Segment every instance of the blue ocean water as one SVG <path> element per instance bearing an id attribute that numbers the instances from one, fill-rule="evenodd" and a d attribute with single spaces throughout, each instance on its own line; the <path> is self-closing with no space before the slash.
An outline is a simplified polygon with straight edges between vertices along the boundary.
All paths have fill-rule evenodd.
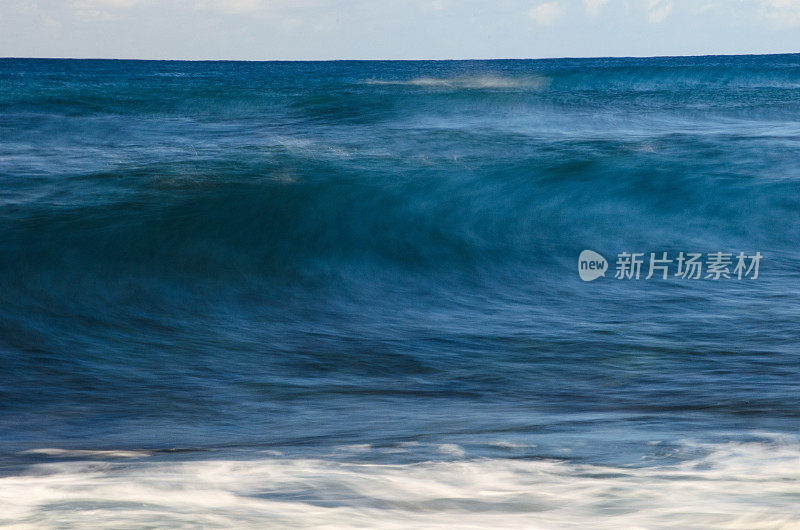
<path id="1" fill-rule="evenodd" d="M 438 62 L 200 62 L 0 59 L 0 492 L 0 521 L 60 526 L 85 522 L 226 526 L 268 521 L 278 525 L 389 523 L 399 512 L 413 524 L 432 527 L 456 516 L 479 526 L 597 524 L 760 527 L 800 524 L 800 345 L 800 55 L 726 57 Z M 730 253 L 762 254 L 758 278 L 735 279 L 614 279 L 615 260 L 620 253 Z M 580 281 L 577 259 L 583 249 L 593 249 L 609 260 L 610 273 L 592 282 Z"/>

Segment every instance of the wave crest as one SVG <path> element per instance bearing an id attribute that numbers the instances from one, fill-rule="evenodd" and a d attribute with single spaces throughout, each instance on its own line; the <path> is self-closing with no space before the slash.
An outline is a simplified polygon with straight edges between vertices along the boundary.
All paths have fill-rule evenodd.
<path id="1" fill-rule="evenodd" d="M 366 84 L 375 85 L 400 85 L 433 88 L 468 89 L 536 89 L 545 87 L 548 83 L 548 78 L 537 76 L 520 76 L 516 77 L 492 75 L 480 75 L 476 76 L 444 77 L 420 77 L 408 80 L 388 80 L 370 79 L 365 81 Z"/>

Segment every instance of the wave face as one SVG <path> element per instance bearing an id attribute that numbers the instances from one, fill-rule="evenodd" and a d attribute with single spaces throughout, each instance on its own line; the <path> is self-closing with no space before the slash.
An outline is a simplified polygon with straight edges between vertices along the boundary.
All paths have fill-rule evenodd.
<path id="1" fill-rule="evenodd" d="M 503 491 L 512 498 L 487 510 L 526 515 L 524 521 L 561 524 L 534 509 L 526 474 L 557 473 L 553 488 L 590 488 L 580 465 L 638 476 L 637 487 L 672 480 L 660 471 L 694 466 L 708 455 L 683 447 L 767 444 L 774 437 L 795 436 L 800 426 L 799 278 L 800 274 L 800 55 L 776 56 L 518 61 L 273 63 L 0 60 L 0 358 L 0 468 L 21 495 L 46 513 L 47 501 L 23 493 L 50 487 L 36 481 L 42 465 L 92 485 L 100 499 L 105 470 L 90 463 L 144 451 L 148 460 L 129 474 L 196 474 L 243 456 L 258 460 L 265 450 L 281 453 L 259 467 L 308 465 L 313 488 L 326 488 L 340 464 L 359 481 L 354 496 L 373 481 L 430 474 L 430 488 L 451 489 L 420 500 L 427 510 L 450 510 L 447 500 L 460 491 L 480 506 L 479 494 L 456 480 L 462 465 L 480 482 L 490 468 L 513 475 Z M 620 252 L 762 252 L 760 277 L 752 280 L 579 280 L 576 260 L 583 249 L 594 249 L 613 263 Z M 759 511 L 778 490 L 795 499 L 797 485 L 765 470 L 770 486 L 750 497 L 738 518 L 711 521 L 746 528 L 783 522 Z M 388 515 L 406 493 L 394 492 L 389 500 L 368 504 L 368 513 Z M 635 509 L 612 497 L 603 513 L 612 519 Z M 614 488 L 615 478 L 602 478 L 597 488 Z M 370 451 L 340 453 L 340 448 L 368 446 Z M 254 515 L 269 504 L 251 500 Z"/>

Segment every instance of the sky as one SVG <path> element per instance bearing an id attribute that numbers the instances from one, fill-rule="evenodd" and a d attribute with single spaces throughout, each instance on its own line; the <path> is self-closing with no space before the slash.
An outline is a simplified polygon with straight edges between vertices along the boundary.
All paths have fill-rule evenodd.
<path id="1" fill-rule="evenodd" d="M 0 57 L 38 57 L 259 60 L 388 59 L 468 59 L 781 53 L 800 52 L 800 0 L 298 0 L 0 0 Z"/>

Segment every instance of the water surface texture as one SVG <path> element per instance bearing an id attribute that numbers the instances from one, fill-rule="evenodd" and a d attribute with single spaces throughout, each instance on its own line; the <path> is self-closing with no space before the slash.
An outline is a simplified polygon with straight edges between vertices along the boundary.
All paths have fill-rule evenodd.
<path id="1" fill-rule="evenodd" d="M 575 527 L 596 526 L 776 528 L 800 523 L 800 248 L 800 55 L 773 56 L 515 61 L 288 63 L 0 60 L 0 505 L 0 522 L 35 525 L 374 526 Z M 619 252 L 763 254 L 758 278 L 618 280 L 612 276 Z M 592 248 L 609 260 L 610 273 L 590 283 L 578 277 L 578 254 Z"/>

